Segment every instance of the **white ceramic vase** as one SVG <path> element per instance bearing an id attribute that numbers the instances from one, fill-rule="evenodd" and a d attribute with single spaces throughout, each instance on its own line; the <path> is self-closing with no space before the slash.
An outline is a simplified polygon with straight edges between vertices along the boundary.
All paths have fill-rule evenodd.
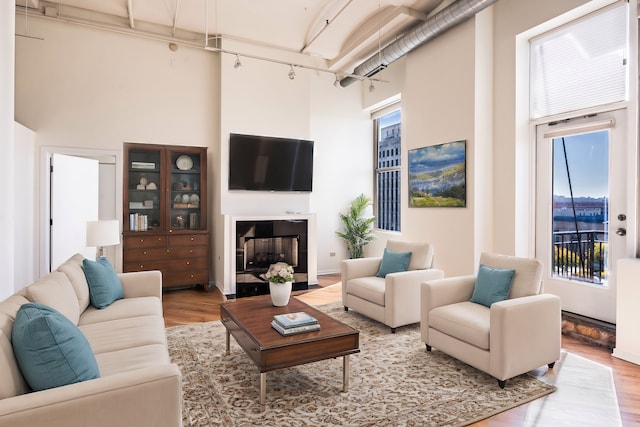
<path id="1" fill-rule="evenodd" d="M 271 298 L 274 306 L 285 306 L 288 304 L 291 293 L 292 286 L 292 282 L 279 283 L 275 283 L 269 282 L 270 294 Z"/>

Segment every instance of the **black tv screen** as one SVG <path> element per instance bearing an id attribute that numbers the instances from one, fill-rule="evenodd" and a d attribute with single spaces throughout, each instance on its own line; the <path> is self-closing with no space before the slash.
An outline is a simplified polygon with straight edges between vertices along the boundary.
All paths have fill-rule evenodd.
<path id="1" fill-rule="evenodd" d="M 229 190 L 274 191 L 293 191 L 308 192 L 312 191 L 313 169 L 313 141 L 296 139 L 239 134 L 231 133 L 229 144 Z"/>

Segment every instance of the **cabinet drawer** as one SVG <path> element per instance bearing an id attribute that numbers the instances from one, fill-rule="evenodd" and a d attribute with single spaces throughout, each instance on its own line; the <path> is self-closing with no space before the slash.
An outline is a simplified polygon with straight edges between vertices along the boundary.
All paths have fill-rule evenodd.
<path id="1" fill-rule="evenodd" d="M 149 260 L 151 261 L 129 262 L 125 262 L 123 268 L 124 272 L 144 271 L 155 270 L 166 271 L 167 269 L 167 265 L 166 261 L 158 260 Z"/>
<path id="2" fill-rule="evenodd" d="M 180 246 L 188 246 L 201 245 L 206 246 L 208 243 L 208 234 L 187 234 L 183 235 L 169 235 L 169 246 L 173 247 Z"/>
<path id="3" fill-rule="evenodd" d="M 127 250 L 131 250 L 137 248 L 144 248 L 163 247 L 167 247 L 167 240 L 166 236 L 162 235 L 147 235 L 143 236 L 124 236 L 124 245 Z"/>
<path id="4" fill-rule="evenodd" d="M 166 273 L 163 277 L 163 287 L 179 286 L 184 285 L 191 285 L 208 284 L 209 278 L 208 270 L 195 270 L 193 271 L 185 271 L 181 272 L 173 271 Z"/>
<path id="5" fill-rule="evenodd" d="M 180 247 L 168 248 L 136 248 L 127 250 L 124 255 L 124 263 L 145 261 L 146 262 L 156 260 L 164 260 L 176 258 L 195 258 L 206 257 L 209 249 L 205 246 L 178 246 Z"/>
<path id="6" fill-rule="evenodd" d="M 179 259 L 173 258 L 170 260 L 168 260 L 164 263 L 167 269 L 171 271 L 187 271 L 204 270 L 208 271 L 208 267 L 207 258 L 189 258 Z"/>

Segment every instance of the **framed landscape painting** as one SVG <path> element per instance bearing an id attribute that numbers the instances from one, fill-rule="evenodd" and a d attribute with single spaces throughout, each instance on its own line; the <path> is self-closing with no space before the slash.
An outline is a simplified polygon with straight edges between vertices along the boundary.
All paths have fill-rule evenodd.
<path id="1" fill-rule="evenodd" d="M 462 140 L 415 149 L 408 152 L 409 194 L 409 207 L 466 207 L 466 141 Z"/>

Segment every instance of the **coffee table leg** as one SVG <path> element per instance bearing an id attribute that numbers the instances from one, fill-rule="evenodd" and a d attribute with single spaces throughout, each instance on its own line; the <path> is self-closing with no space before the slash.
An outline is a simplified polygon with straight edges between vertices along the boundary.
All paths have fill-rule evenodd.
<path id="1" fill-rule="evenodd" d="M 266 377 L 267 375 L 265 371 L 264 373 L 260 373 L 260 404 L 264 405 L 266 401 Z"/>
<path id="2" fill-rule="evenodd" d="M 349 355 L 345 355 L 343 358 L 343 392 L 348 392 L 349 384 Z"/>
<path id="3" fill-rule="evenodd" d="M 226 350 L 225 355 L 229 355 L 230 353 L 230 333 L 228 329 L 226 329 Z"/>

